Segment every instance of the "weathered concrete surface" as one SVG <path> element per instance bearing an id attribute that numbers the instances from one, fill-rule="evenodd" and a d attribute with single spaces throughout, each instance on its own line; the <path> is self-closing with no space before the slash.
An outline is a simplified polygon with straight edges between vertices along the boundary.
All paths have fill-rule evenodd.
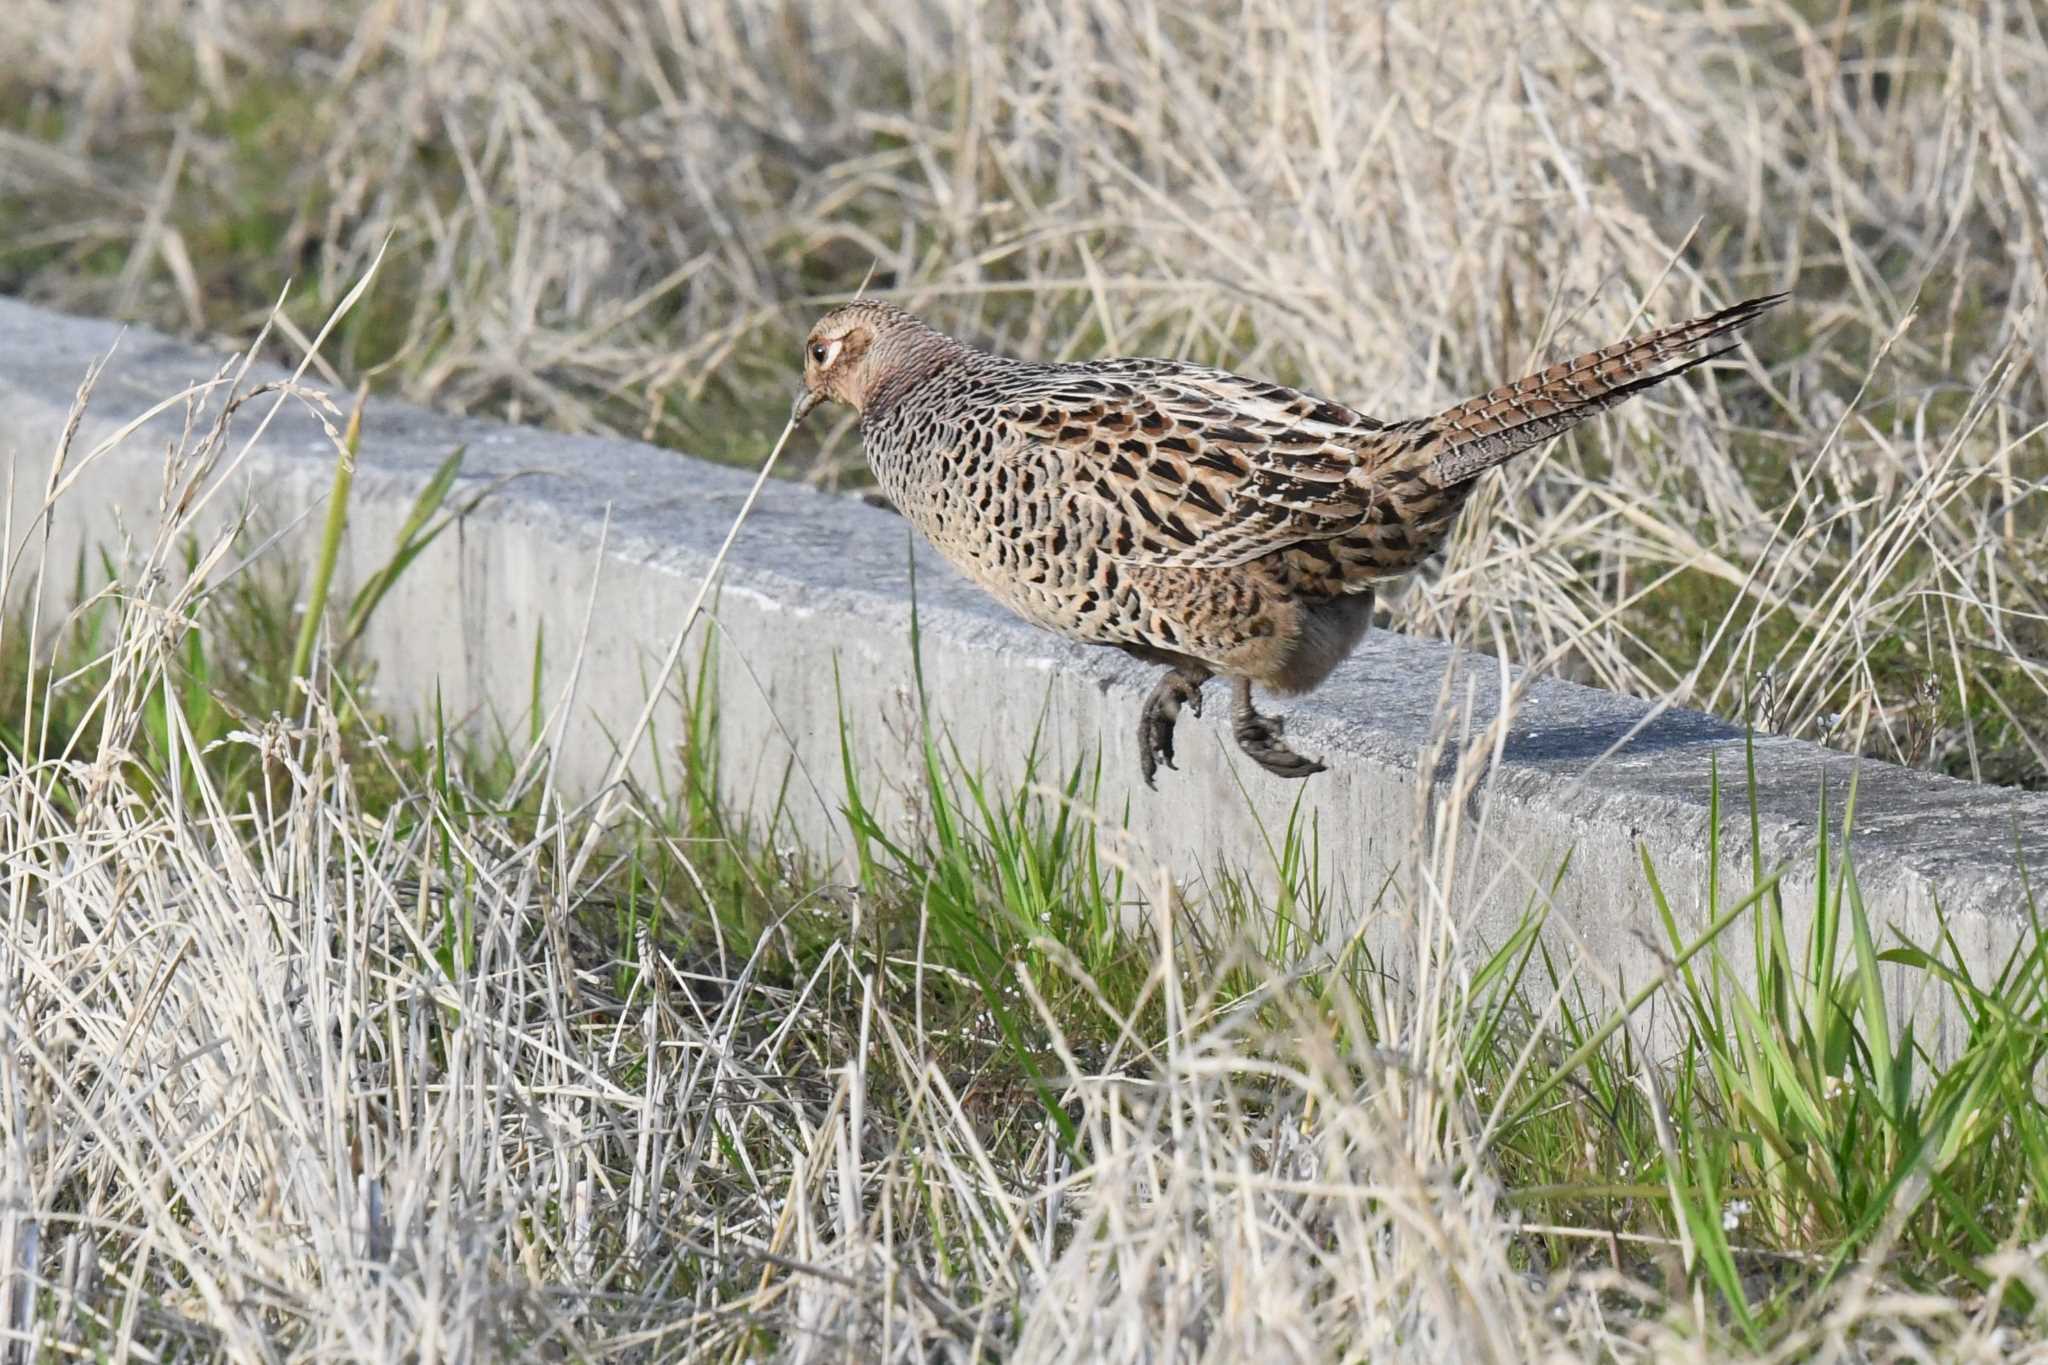
<path id="1" fill-rule="evenodd" d="M 1111 653 L 1069 645 L 1007 616 L 914 541 L 902 520 L 853 500 L 773 483 L 736 542 L 716 604 L 722 779 L 728 796 L 815 850 L 843 849 L 839 716 L 848 716 L 872 802 L 897 815 L 917 802 L 909 568 L 915 562 L 926 681 L 939 719 L 969 762 L 1013 780 L 1034 730 L 1050 773 L 1100 750 L 1104 763 L 1099 808 L 1127 827 L 1141 854 L 1185 876 L 1225 866 L 1264 870 L 1297 798 L 1314 821 L 1322 881 L 1339 902 L 1368 903 L 1416 845 L 1416 822 L 1461 809 L 1456 865 L 1465 936 L 1485 942 L 1549 889 L 1562 858 L 1572 858 L 1553 911 L 1561 943 L 1598 986 L 1654 971 L 1659 931 L 1637 850 L 1646 847 L 1681 918 L 1704 923 L 1710 760 L 1718 756 L 1730 818 L 1724 831 L 1724 886 L 1746 883 L 1748 860 L 1741 733 L 1715 720 L 1546 679 L 1530 682 L 1494 761 L 1472 764 L 1476 783 L 1453 780 L 1462 736 L 1487 755 L 1504 675 L 1493 661 L 1424 641 L 1377 633 L 1316 697 L 1288 706 L 1291 739 L 1332 769 L 1301 786 L 1268 778 L 1229 745 L 1217 688 L 1208 719 L 1183 719 L 1179 763 L 1153 795 L 1135 781 L 1134 716 L 1153 673 Z M 354 584 L 383 560 L 422 482 L 448 452 L 465 444 L 464 489 L 517 473 L 406 574 L 369 637 L 390 704 L 434 696 L 485 733 L 525 734 L 536 636 L 544 642 L 546 696 L 561 692 L 596 584 L 583 667 L 560 750 L 563 780 L 586 791 L 603 776 L 729 526 L 752 476 L 633 443 L 554 435 L 379 402 L 370 411 L 341 575 Z M 1936 899 L 1973 964 L 1994 965 L 2021 933 L 2024 901 L 2018 861 L 2048 869 L 2048 797 L 1973 786 L 1869 762 L 1861 766 L 1855 848 L 1863 895 L 1879 926 L 1931 943 Z M 225 357 L 133 328 L 68 318 L 0 298 L 0 453 L 13 463 L 14 537 L 19 544 L 40 506 L 50 456 L 86 366 L 113 351 L 73 457 L 155 402 L 216 372 Z M 153 526 L 173 414 L 91 463 L 55 514 L 49 560 L 67 588 L 79 549 Z M 1812 840 L 1823 776 L 1837 806 L 1855 766 L 1847 755 L 1772 737 L 1757 745 L 1765 861 L 1789 860 L 1788 905 L 1811 904 Z M 322 501 L 331 477 L 334 445 L 295 405 L 283 411 L 212 504 L 224 516 L 248 499 L 280 525 Z M 657 745 L 672 754 L 679 709 L 668 704 L 656 718 Z M 253 432 L 261 405 L 245 410 L 236 431 Z"/>

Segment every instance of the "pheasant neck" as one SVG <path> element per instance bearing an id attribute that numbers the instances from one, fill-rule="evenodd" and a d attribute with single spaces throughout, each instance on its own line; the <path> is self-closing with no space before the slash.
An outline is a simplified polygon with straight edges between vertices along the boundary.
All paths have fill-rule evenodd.
<path id="1" fill-rule="evenodd" d="M 867 357 L 867 369 L 873 377 L 861 406 L 864 421 L 884 415 L 910 391 L 935 374 L 959 367 L 978 354 L 961 342 L 927 327 L 922 326 L 879 341 Z"/>

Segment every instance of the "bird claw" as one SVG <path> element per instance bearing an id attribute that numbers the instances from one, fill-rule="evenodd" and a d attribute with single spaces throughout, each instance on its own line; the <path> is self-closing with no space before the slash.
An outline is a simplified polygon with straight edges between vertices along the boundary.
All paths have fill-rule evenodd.
<path id="1" fill-rule="evenodd" d="M 1148 695 L 1139 717 L 1138 744 L 1141 773 L 1148 788 L 1154 788 L 1159 767 L 1177 770 L 1174 741 L 1176 724 L 1183 707 L 1199 718 L 1202 713 L 1202 686 L 1208 677 L 1177 668 L 1165 675 Z M 1237 678 L 1232 724 L 1234 738 L 1243 752 L 1271 774 L 1296 781 L 1326 770 L 1324 763 L 1302 756 L 1284 744 L 1285 717 L 1264 715 L 1251 706 L 1249 681 Z"/>
<path id="2" fill-rule="evenodd" d="M 1284 743 L 1285 717 L 1267 716 L 1251 708 L 1248 703 L 1242 705 L 1233 719 L 1233 736 L 1243 752 L 1270 773 L 1286 779 L 1299 780 L 1326 770 L 1326 764 L 1299 754 Z"/>
<path id="3" fill-rule="evenodd" d="M 1149 695 L 1141 710 L 1138 738 L 1141 773 L 1148 788 L 1155 788 L 1154 778 L 1159 766 L 1177 770 L 1174 760 L 1174 734 L 1177 720 L 1183 705 L 1197 718 L 1202 714 L 1201 687 L 1206 678 L 1198 678 L 1177 669 L 1163 677 Z"/>
<path id="4" fill-rule="evenodd" d="M 1173 721 L 1155 717 L 1149 710 L 1141 721 L 1139 756 L 1142 776 L 1147 788 L 1156 790 L 1155 775 L 1161 763 L 1169 769 L 1177 769 L 1173 756 Z"/>

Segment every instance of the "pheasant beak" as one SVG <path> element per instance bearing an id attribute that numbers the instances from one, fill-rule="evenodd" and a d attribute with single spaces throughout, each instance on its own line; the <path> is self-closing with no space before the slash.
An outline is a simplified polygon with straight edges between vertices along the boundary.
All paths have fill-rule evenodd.
<path id="1" fill-rule="evenodd" d="M 801 424 L 811 411 L 825 399 L 826 395 L 822 392 L 805 387 L 798 392 L 792 406 L 788 424 L 793 428 Z"/>

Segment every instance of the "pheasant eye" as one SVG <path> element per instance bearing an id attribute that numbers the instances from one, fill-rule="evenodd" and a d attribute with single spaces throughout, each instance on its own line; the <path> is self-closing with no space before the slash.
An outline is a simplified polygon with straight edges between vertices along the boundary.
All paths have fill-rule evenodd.
<path id="1" fill-rule="evenodd" d="M 813 343 L 810 349 L 811 360 L 820 365 L 824 365 L 827 357 L 827 347 L 822 343 Z"/>

